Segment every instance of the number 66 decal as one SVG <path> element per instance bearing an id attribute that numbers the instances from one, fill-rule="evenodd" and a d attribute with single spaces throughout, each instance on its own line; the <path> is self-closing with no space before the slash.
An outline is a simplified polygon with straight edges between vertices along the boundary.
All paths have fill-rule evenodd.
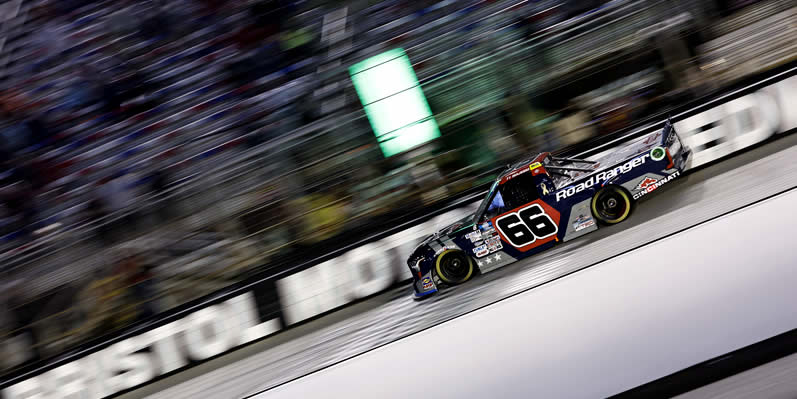
<path id="1" fill-rule="evenodd" d="M 556 234 L 558 230 L 555 223 L 539 204 L 534 204 L 515 212 L 504 215 L 496 219 L 495 224 L 500 232 L 511 245 L 519 248 L 527 246 L 533 243 L 537 240 L 547 238 Z"/>

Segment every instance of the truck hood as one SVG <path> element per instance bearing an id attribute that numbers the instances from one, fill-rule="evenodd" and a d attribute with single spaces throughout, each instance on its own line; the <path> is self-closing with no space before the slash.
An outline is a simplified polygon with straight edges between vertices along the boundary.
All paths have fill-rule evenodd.
<path id="1" fill-rule="evenodd" d="M 461 229 L 470 227 L 474 225 L 473 219 L 476 213 L 471 213 L 460 219 L 440 229 L 435 235 L 437 237 L 448 235 Z"/>
<path id="2" fill-rule="evenodd" d="M 473 219 L 475 214 L 474 212 L 442 228 L 436 232 L 425 237 L 416 245 L 408 259 L 408 264 L 412 267 L 417 260 L 427 256 L 431 256 L 434 252 L 429 244 L 432 242 L 464 228 L 468 228 L 474 225 Z"/>

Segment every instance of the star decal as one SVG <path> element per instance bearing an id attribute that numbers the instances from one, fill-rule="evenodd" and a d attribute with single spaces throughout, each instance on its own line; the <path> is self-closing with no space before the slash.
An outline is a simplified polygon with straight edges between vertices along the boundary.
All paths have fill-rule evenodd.
<path id="1" fill-rule="evenodd" d="M 483 264 L 484 263 L 480 260 L 479 261 L 478 259 L 477 264 L 480 268 Z"/>
<path id="2" fill-rule="evenodd" d="M 497 261 L 501 260 L 501 256 L 500 254 L 496 254 L 494 258 L 495 258 L 496 262 Z"/>
<path id="3" fill-rule="evenodd" d="M 485 258 L 485 262 L 488 264 L 490 264 L 492 261 L 490 257 L 486 257 L 488 258 Z"/>

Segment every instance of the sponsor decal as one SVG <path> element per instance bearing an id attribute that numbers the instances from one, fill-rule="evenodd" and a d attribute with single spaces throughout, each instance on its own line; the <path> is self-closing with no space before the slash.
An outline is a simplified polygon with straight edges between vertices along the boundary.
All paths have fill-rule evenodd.
<path id="1" fill-rule="evenodd" d="M 595 224 L 594 220 L 590 220 L 585 222 L 584 222 L 575 227 L 575 231 L 577 232 L 593 226 L 595 225 Z"/>
<path id="2" fill-rule="evenodd" d="M 595 223 L 592 217 L 580 214 L 578 218 L 573 222 L 573 229 L 577 232 L 595 225 Z"/>
<path id="3" fill-rule="evenodd" d="M 433 288 L 433 283 L 431 279 L 432 278 L 426 277 L 422 280 L 422 286 L 424 290 L 430 289 Z"/>
<path id="4" fill-rule="evenodd" d="M 529 170 L 531 170 L 532 171 L 534 176 L 538 175 L 544 171 L 544 169 L 540 167 L 543 165 L 537 161 L 536 163 L 534 163 L 529 166 Z"/>
<path id="5" fill-rule="evenodd" d="M 643 190 L 647 188 L 647 187 L 656 183 L 657 179 L 647 176 L 645 176 L 643 180 L 637 185 L 635 189 L 638 190 Z"/>
<path id="6" fill-rule="evenodd" d="M 681 174 L 677 170 L 676 172 L 666 177 L 652 183 L 648 183 L 643 187 L 639 187 L 643 184 L 640 184 L 637 188 L 643 190 L 633 195 L 633 199 L 638 199 L 649 193 L 653 191 L 676 178 Z M 642 183 L 644 183 L 649 179 L 647 176 Z"/>
<path id="7" fill-rule="evenodd" d="M 646 153 L 613 168 L 592 175 L 585 181 L 561 190 L 556 193 L 556 201 L 558 202 L 575 194 L 583 191 L 614 177 L 630 172 L 631 170 L 644 164 L 647 158 L 651 156 L 651 153 Z"/>
<path id="8" fill-rule="evenodd" d="M 479 225 L 479 229 L 484 233 L 482 234 L 490 234 L 495 232 L 495 230 L 491 222 L 487 221 Z"/>
<path id="9" fill-rule="evenodd" d="M 503 249 L 500 237 L 499 236 L 495 236 L 486 240 L 486 245 L 488 249 L 489 249 L 491 253 L 499 250 Z"/>
<path id="10" fill-rule="evenodd" d="M 524 168 L 520 169 L 518 169 L 513 171 L 504 177 L 501 182 L 502 184 L 509 180 L 518 176 L 522 174 L 526 173 L 530 171 L 530 169 Z"/>
<path id="11" fill-rule="evenodd" d="M 474 253 L 476 257 L 482 257 L 488 255 L 490 252 L 486 245 L 484 245 L 474 248 Z"/>
<path id="12" fill-rule="evenodd" d="M 499 216 L 495 218 L 495 225 L 502 239 L 522 251 L 527 251 L 533 248 L 555 239 L 555 236 L 558 231 L 557 223 L 559 218 L 558 212 L 538 199 L 529 205 L 522 207 Z"/>
<path id="13" fill-rule="evenodd" d="M 482 233 L 480 230 L 476 230 L 467 234 L 466 235 L 465 237 L 472 242 L 482 241 Z"/>
<path id="14" fill-rule="evenodd" d="M 664 148 L 660 147 L 656 147 L 650 150 L 650 156 L 653 161 L 660 161 L 666 157 L 666 152 Z"/>

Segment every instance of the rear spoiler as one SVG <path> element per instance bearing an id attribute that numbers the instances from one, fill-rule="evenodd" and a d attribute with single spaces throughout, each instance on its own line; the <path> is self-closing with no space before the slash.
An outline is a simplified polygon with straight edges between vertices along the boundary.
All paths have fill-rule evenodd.
<path id="1" fill-rule="evenodd" d="M 676 133 L 671 118 L 668 116 L 664 125 L 662 132 L 661 145 L 665 147 L 669 147 L 669 146 L 675 138 Z"/>

